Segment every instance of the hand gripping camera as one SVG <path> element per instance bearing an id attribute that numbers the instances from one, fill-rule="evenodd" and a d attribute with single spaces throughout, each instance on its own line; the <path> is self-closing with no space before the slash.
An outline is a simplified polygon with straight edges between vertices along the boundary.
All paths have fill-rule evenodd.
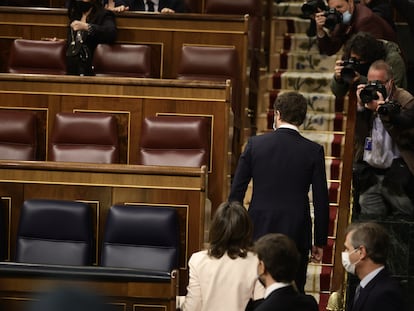
<path id="1" fill-rule="evenodd" d="M 330 8 L 326 6 L 325 2 L 322 0 L 309 0 L 303 4 L 301 8 L 304 18 L 310 18 L 310 16 L 322 10 L 326 19 L 324 26 L 330 30 L 334 29 L 336 25 L 342 22 L 342 14 L 334 8 L 330 9 Z M 316 33 L 316 29 L 309 29 L 307 32 Z M 313 27 L 317 27 L 315 23 Z"/>
<path id="2" fill-rule="evenodd" d="M 385 86 L 379 81 L 370 81 L 372 82 L 368 83 L 360 93 L 359 97 L 364 104 L 371 102 L 371 101 L 379 99 L 377 92 L 381 93 L 384 99 L 387 97 L 387 92 Z"/>

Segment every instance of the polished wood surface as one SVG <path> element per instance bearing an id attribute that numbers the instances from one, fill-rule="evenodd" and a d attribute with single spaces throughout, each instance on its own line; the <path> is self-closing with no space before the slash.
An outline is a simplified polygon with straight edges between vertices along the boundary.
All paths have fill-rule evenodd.
<path id="1" fill-rule="evenodd" d="M 167 281 L 135 280 L 134 279 L 124 280 L 120 277 L 107 277 L 95 278 L 90 276 L 79 274 L 73 277 L 69 276 L 61 277 L 52 274 L 38 275 L 31 275 L 30 273 L 14 272 L 6 272 L 0 265 L 0 306 L 1 310 L 15 311 L 24 311 L 29 310 L 32 302 L 42 293 L 46 293 L 54 290 L 58 288 L 69 287 L 74 287 L 80 289 L 85 288 L 86 291 L 100 295 L 105 302 L 111 305 L 111 310 L 123 311 L 144 310 L 148 308 L 155 311 L 174 311 L 176 307 L 177 283 L 177 276 L 174 270 L 171 278 Z M 94 271 L 92 266 L 89 270 Z"/>
<path id="2" fill-rule="evenodd" d="M 180 293 L 184 292 L 188 281 L 187 270 L 187 262 L 192 253 L 203 248 L 204 239 L 204 232 L 207 177 L 206 167 L 196 168 L 145 166 L 121 164 L 96 164 L 40 161 L 11 161 L 1 160 L 0 165 L 0 192 L 2 211 L 5 216 L 8 247 L 6 254 L 7 260 L 13 261 L 16 247 L 15 243 L 20 215 L 20 210 L 24 200 L 35 198 L 76 200 L 88 203 L 94 212 L 94 222 L 96 244 L 95 263 L 99 265 L 100 251 L 106 218 L 110 206 L 121 203 L 137 205 L 168 206 L 175 207 L 179 215 L 180 227 Z"/>
<path id="3" fill-rule="evenodd" d="M 242 77 L 241 90 L 237 90 L 240 95 L 241 102 L 239 115 L 243 116 L 239 124 L 234 125 L 242 129 L 248 125 L 246 119 L 247 97 L 242 95 L 248 86 L 247 68 L 249 67 L 248 42 L 249 16 L 236 15 L 186 14 L 154 14 L 143 12 L 126 12 L 117 14 L 116 19 L 118 31 L 117 43 L 132 43 L 147 44 L 152 47 L 153 57 L 160 59 L 152 64 L 159 72 L 159 78 L 177 78 L 177 68 L 181 53 L 182 45 L 229 46 L 234 47 L 238 53 L 241 72 L 246 74 Z M 0 71 L 5 69 L 11 42 L 16 38 L 33 39 L 55 38 L 66 39 L 68 21 L 65 9 L 53 8 L 34 8 L 0 7 L 0 47 L 2 51 L 0 55 Z"/>
<path id="4" fill-rule="evenodd" d="M 230 101 L 230 83 L 194 82 L 176 80 L 125 78 L 61 76 L 0 74 L 0 109 L 28 110 L 36 113 L 38 124 L 38 160 L 48 160 L 47 148 L 53 129 L 55 114 L 59 112 L 103 112 L 115 115 L 118 121 L 118 132 L 120 137 L 121 163 L 128 164 L 138 164 L 139 158 L 140 132 L 143 119 L 148 116 L 163 115 L 190 115 L 205 116 L 211 120 L 211 141 L 208 196 L 214 208 L 227 198 L 230 181 L 229 165 L 231 116 Z"/>

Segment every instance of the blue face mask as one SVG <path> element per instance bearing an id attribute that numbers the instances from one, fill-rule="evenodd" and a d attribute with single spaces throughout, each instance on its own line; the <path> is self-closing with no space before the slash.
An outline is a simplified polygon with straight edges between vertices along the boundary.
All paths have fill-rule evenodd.
<path id="1" fill-rule="evenodd" d="M 351 20 L 352 16 L 352 15 L 349 11 L 348 9 L 347 11 L 345 11 L 342 15 L 342 23 L 345 24 L 349 24 Z"/>

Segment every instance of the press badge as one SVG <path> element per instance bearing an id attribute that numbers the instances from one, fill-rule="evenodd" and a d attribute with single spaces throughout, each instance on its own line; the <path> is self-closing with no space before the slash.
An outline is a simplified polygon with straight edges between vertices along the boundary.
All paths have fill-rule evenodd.
<path id="1" fill-rule="evenodd" d="M 372 138 L 370 137 L 366 137 L 365 140 L 364 150 L 371 151 L 372 151 Z"/>

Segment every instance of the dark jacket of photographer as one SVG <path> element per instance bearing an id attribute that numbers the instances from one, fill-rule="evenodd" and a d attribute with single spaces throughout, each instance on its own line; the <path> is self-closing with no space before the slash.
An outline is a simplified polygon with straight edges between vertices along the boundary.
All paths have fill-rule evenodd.
<path id="1" fill-rule="evenodd" d="M 383 39 L 389 41 L 397 42 L 397 35 L 390 25 L 382 18 L 376 14 L 370 9 L 364 5 L 357 3 L 355 6 L 350 25 L 342 24 L 338 24 L 330 34 L 330 35 L 327 34 L 323 37 L 317 37 L 319 50 L 321 54 L 333 55 L 339 51 L 342 46 L 352 35 L 361 31 L 371 33 L 376 39 Z"/>
<path id="2" fill-rule="evenodd" d="M 67 57 L 67 74 L 72 75 L 94 75 L 92 67 L 92 60 L 94 51 L 98 44 L 102 43 L 106 43 L 110 44 L 115 42 L 117 33 L 117 31 L 114 13 L 105 9 L 102 7 L 94 7 L 87 19 L 87 22 L 90 26 L 88 31 L 81 31 L 84 44 L 88 47 L 89 57 L 85 65 L 85 69 L 79 67 L 78 63 L 74 57 Z M 69 13 L 68 42 L 68 46 L 71 42 L 76 34 L 70 27 L 71 22 L 75 20 L 81 20 L 82 16 L 82 13 L 75 10 L 71 13 Z M 87 71 L 85 72 L 79 72 L 81 71 Z"/>
<path id="3" fill-rule="evenodd" d="M 385 41 L 387 40 L 380 40 L 383 42 L 386 52 L 386 58 L 383 60 L 393 68 L 394 78 L 394 83 L 399 87 L 406 89 L 407 85 L 406 66 L 399 47 L 395 42 Z M 358 81 L 354 82 L 352 86 L 348 83 L 342 80 L 338 80 L 334 77 L 331 81 L 330 87 L 333 94 L 337 97 L 343 97 L 347 94 L 351 87 L 355 89 L 358 84 L 363 84 L 367 83 L 366 73 L 362 73 Z M 345 58 L 349 58 L 349 55 L 347 56 L 344 55 Z"/>
<path id="4" fill-rule="evenodd" d="M 380 114 L 380 118 L 386 130 L 396 144 L 404 161 L 413 176 L 414 174 L 414 97 L 407 91 L 401 88 L 397 88 L 393 91 L 392 100 L 400 104 L 401 106 L 400 112 L 392 113 L 392 112 L 387 115 Z M 364 109 L 357 112 L 357 132 L 356 138 L 357 144 L 356 155 L 359 160 L 362 159 L 364 144 L 364 139 L 370 135 L 376 113 L 375 113 L 368 109 Z"/>

